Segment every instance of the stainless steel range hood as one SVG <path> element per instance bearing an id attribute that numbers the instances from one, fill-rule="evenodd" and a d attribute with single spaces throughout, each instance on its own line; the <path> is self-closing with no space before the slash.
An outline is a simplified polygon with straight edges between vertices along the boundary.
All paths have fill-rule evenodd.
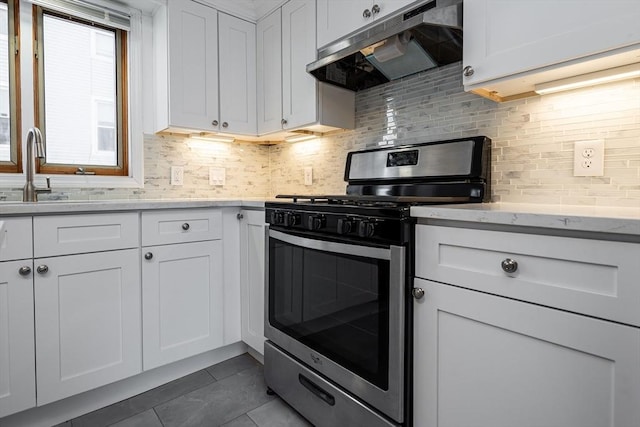
<path id="1" fill-rule="evenodd" d="M 307 65 L 306 70 L 321 81 L 356 91 L 374 86 L 431 68 L 462 60 L 462 0 L 431 0 L 423 4 L 401 14 L 393 15 L 341 40 L 337 41 L 317 51 L 319 60 Z"/>

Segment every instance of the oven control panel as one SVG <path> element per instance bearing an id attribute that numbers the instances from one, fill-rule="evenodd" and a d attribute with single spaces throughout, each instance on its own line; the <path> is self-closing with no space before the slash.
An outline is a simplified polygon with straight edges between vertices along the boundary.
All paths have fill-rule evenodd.
<path id="1" fill-rule="evenodd" d="M 397 217 L 387 217 L 376 215 L 356 214 L 337 212 L 320 212 L 288 209 L 266 208 L 266 221 L 273 228 L 296 231 L 298 233 L 311 233 L 316 236 L 321 235 L 332 236 L 352 240 L 362 240 L 400 243 L 406 238 L 403 234 L 403 221 Z"/>

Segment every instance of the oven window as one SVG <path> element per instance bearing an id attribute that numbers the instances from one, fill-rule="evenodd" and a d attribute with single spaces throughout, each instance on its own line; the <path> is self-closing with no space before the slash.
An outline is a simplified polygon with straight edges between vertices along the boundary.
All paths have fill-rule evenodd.
<path id="1" fill-rule="evenodd" d="M 271 325 L 384 390 L 388 390 L 389 302 L 389 261 L 303 248 L 270 237 L 269 276 L 269 321 Z"/>

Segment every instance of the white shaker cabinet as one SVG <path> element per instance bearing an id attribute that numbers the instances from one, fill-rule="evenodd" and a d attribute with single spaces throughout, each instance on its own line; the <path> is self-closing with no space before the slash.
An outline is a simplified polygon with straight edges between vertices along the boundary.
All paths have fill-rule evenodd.
<path id="1" fill-rule="evenodd" d="M 317 16 L 318 34 L 317 47 L 320 48 L 383 17 L 388 15 L 410 4 L 415 2 L 415 0 L 350 0 L 346 1 L 336 0 L 317 0 Z"/>
<path id="2" fill-rule="evenodd" d="M 474 0 L 464 2 L 464 14 L 463 81 L 465 89 L 491 96 L 495 99 L 532 91 L 536 84 L 638 62 L 637 51 L 640 47 L 640 2 L 633 0 L 590 1 L 576 0 L 530 0 L 512 1 L 490 0 Z"/>
<path id="3" fill-rule="evenodd" d="M 220 347 L 224 344 L 224 290 L 222 232 L 222 217 L 220 209 L 191 209 L 174 211 L 151 211 L 142 213 L 142 304 L 144 371 Z"/>
<path id="4" fill-rule="evenodd" d="M 546 426 L 581 427 L 626 427 L 640 425 L 640 329 L 527 303 L 428 281 L 416 279 L 415 286 L 424 289 L 425 297 L 414 305 L 415 333 L 414 362 L 414 423 L 422 427 L 457 427 L 462 426 L 523 427 Z"/>
<path id="5" fill-rule="evenodd" d="M 219 112 L 218 43 L 218 14 L 216 10 L 190 0 L 173 0 L 168 2 L 166 7 L 161 7 L 154 16 L 154 43 L 156 83 L 156 130 L 160 131 L 175 128 L 180 128 L 207 131 L 218 131 L 220 116 Z"/>
<path id="6" fill-rule="evenodd" d="M 265 264 L 266 238 L 265 234 L 266 226 L 263 210 L 242 210 L 240 226 L 240 251 L 242 318 L 242 340 L 262 355 L 264 352 L 264 328 Z"/>
<path id="7" fill-rule="evenodd" d="M 117 213 L 115 214 L 59 215 L 34 218 L 34 253 L 35 325 L 37 377 L 37 401 L 39 406 L 141 373 L 141 313 L 138 213 Z"/>
<path id="8" fill-rule="evenodd" d="M 36 406 L 35 379 L 34 331 L 32 255 L 31 240 L 31 217 L 27 218 L 3 218 L 4 230 L 0 234 L 0 418 Z"/>
<path id="9" fill-rule="evenodd" d="M 348 90 L 317 82 L 313 76 L 306 72 L 306 65 L 316 60 L 316 3 L 311 0 L 292 0 L 257 24 L 259 38 L 258 69 L 263 70 L 258 78 L 258 133 L 262 134 L 285 130 L 303 129 L 316 132 L 326 132 L 340 128 L 349 129 L 355 127 L 355 93 Z"/>
<path id="10" fill-rule="evenodd" d="M 640 243 L 616 241 L 582 233 L 579 238 L 533 229 L 484 229 L 418 224 L 416 230 L 414 305 L 414 418 L 423 427 L 476 425 L 498 427 L 516 426 L 621 427 L 640 425 L 640 317 L 638 310 L 640 299 L 637 278 L 640 274 Z"/>
<path id="11" fill-rule="evenodd" d="M 220 101 L 220 131 L 227 133 L 255 135 L 257 131 L 256 104 L 256 25 L 223 13 L 218 14 L 219 22 L 218 30 L 219 38 L 219 59 L 220 69 L 219 73 L 220 81 L 219 85 Z"/>
<path id="12" fill-rule="evenodd" d="M 257 75 L 257 118 L 258 134 L 264 134 L 282 130 L 283 94 L 282 63 L 282 23 L 281 10 L 278 9 L 257 23 L 257 62 L 260 71 Z"/>

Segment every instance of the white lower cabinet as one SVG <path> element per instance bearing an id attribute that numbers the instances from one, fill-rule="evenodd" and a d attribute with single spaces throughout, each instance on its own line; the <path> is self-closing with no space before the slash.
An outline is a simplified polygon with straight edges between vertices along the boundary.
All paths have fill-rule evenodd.
<path id="1" fill-rule="evenodd" d="M 223 257 L 221 240 L 207 241 L 147 247 L 143 248 L 142 279 L 142 297 L 144 368 L 146 370 L 220 347 L 224 344 L 224 318 Z"/>
<path id="2" fill-rule="evenodd" d="M 416 278 L 414 286 L 424 289 L 426 295 L 414 305 L 414 425 L 424 427 L 458 427 L 465 426 L 518 427 L 541 426 L 583 427 L 627 427 L 640 425 L 640 329 L 532 304 Z"/>
<path id="3" fill-rule="evenodd" d="M 265 222 L 264 211 L 256 210 L 242 210 L 241 214 L 240 235 L 240 252 L 242 317 L 241 323 L 242 331 L 242 340 L 261 354 L 264 354 L 264 306 L 265 284 L 265 232 L 266 226 Z"/>
<path id="4" fill-rule="evenodd" d="M 14 261 L 0 262 L 0 418 L 34 406 L 36 402 L 34 344 L 33 290 L 32 259 Z"/>
<path id="5" fill-rule="evenodd" d="M 36 259 L 34 276 L 35 292 L 35 323 L 38 405 L 42 405 L 128 377 L 141 372 L 141 337 L 140 264 L 138 259 L 139 249 L 121 250 Z"/>

